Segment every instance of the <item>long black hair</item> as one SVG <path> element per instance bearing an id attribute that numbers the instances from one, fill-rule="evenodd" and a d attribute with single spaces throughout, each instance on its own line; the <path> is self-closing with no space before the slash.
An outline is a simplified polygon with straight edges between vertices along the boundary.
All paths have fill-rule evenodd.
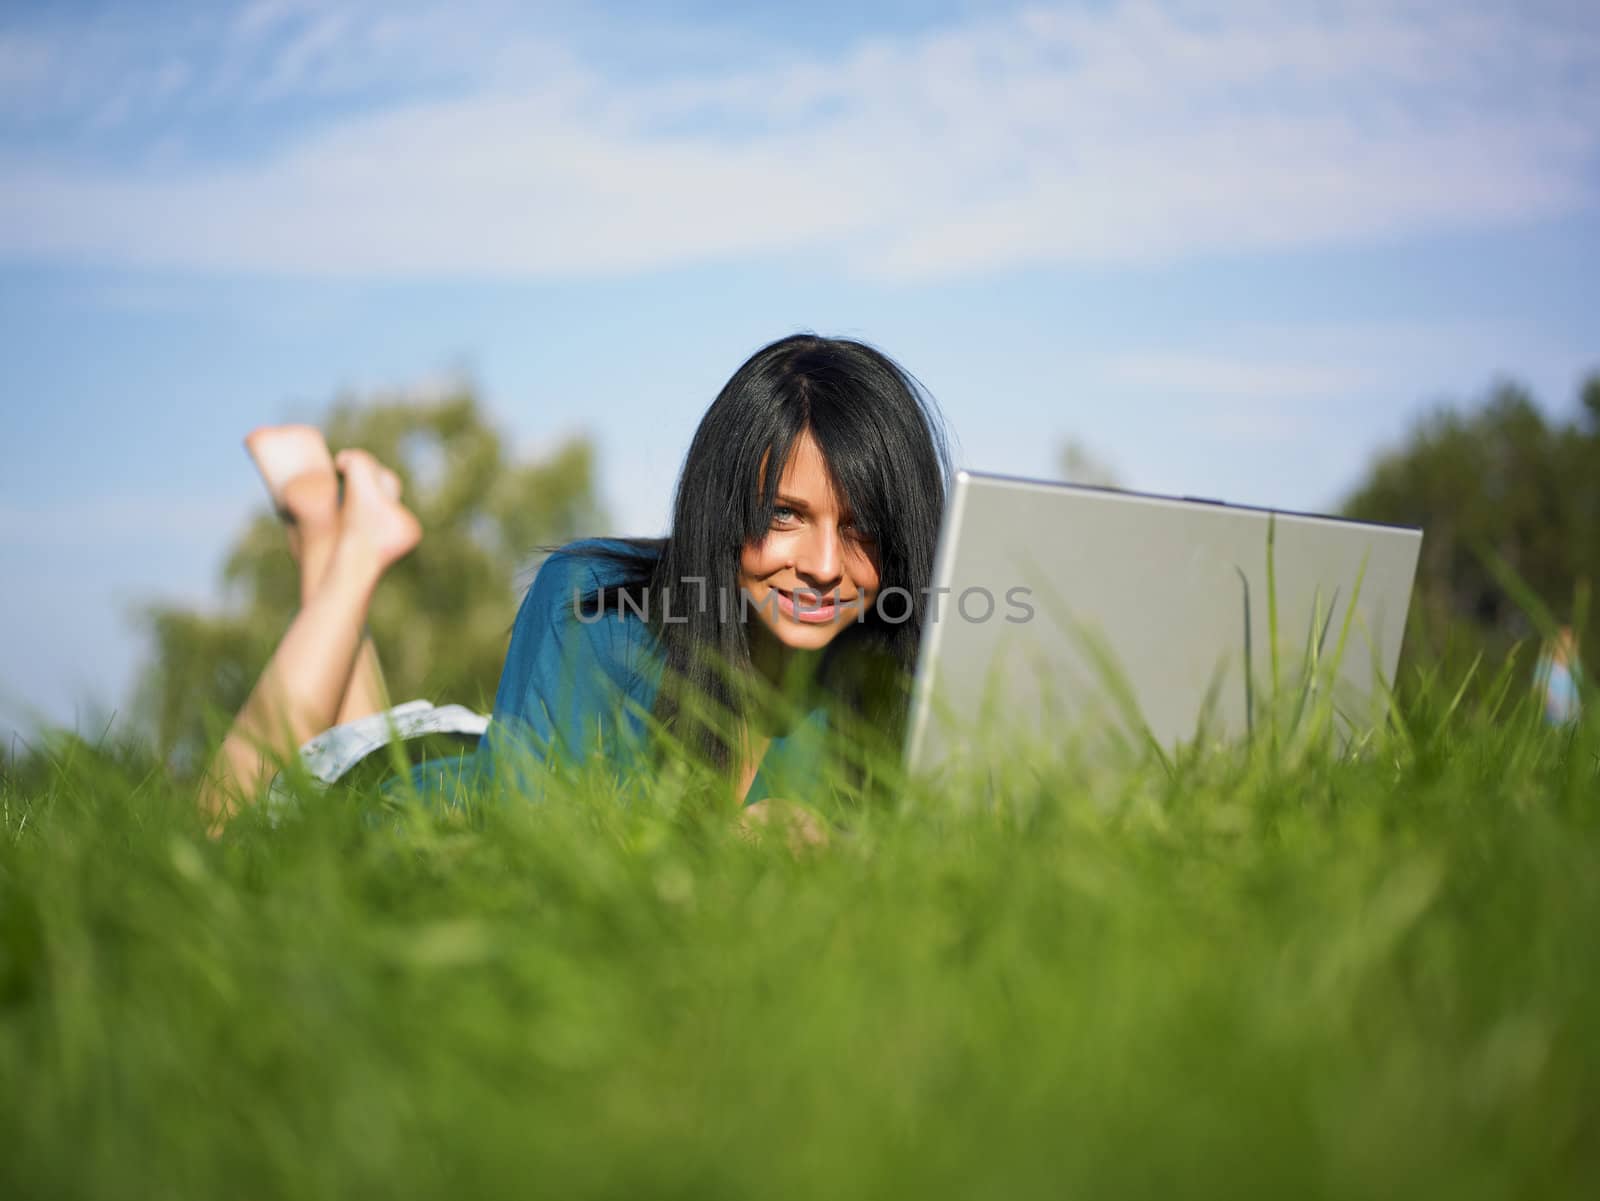
<path id="1" fill-rule="evenodd" d="M 741 551 L 770 529 L 780 477 L 799 438 L 809 432 L 822 453 L 833 485 L 863 534 L 875 543 L 881 604 L 839 633 L 825 650 L 822 679 L 837 697 L 879 731 L 900 731 L 906 718 L 906 683 L 915 665 L 950 468 L 942 422 L 931 398 L 907 372 L 882 352 L 857 341 L 799 334 L 765 345 L 736 370 L 705 413 L 684 459 L 668 538 L 628 541 L 626 550 L 598 552 L 628 565 L 628 575 L 612 594 L 647 600 L 649 620 L 663 653 L 663 678 L 655 715 L 689 746 L 720 767 L 728 766 L 733 751 L 719 723 L 686 720 L 700 703 L 714 713 L 741 713 L 739 679 L 751 666 L 750 642 L 737 597 Z M 733 596 L 732 609 L 718 602 Z"/>

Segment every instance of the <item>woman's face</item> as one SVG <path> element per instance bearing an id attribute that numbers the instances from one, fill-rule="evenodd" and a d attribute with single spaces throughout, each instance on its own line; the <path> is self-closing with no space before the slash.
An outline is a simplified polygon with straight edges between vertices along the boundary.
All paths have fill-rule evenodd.
<path id="1" fill-rule="evenodd" d="M 834 493 L 823 455 L 809 431 L 797 438 L 778 485 L 773 521 L 764 538 L 747 544 L 742 550 L 739 583 L 759 621 L 783 644 L 799 650 L 819 650 L 875 604 L 879 587 L 877 547 L 855 529 L 852 515 Z"/>

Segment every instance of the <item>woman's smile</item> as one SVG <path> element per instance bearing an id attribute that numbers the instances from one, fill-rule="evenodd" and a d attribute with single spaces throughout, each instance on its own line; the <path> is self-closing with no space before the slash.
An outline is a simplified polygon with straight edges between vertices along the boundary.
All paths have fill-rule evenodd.
<path id="1" fill-rule="evenodd" d="M 790 590 L 774 587 L 777 607 L 784 615 L 803 622 L 825 623 L 833 621 L 842 609 L 852 608 L 855 598 L 842 598 L 836 593 L 824 594 L 817 590 L 804 587 Z"/>

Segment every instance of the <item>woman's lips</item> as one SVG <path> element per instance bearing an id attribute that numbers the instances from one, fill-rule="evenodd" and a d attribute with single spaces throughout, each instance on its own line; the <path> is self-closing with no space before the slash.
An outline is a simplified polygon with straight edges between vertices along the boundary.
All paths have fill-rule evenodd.
<path id="1" fill-rule="evenodd" d="M 822 623 L 833 621 L 842 606 L 838 597 L 831 594 L 825 597 L 815 592 L 801 592 L 798 601 L 793 593 L 774 587 L 779 611 L 786 616 L 803 622 Z"/>

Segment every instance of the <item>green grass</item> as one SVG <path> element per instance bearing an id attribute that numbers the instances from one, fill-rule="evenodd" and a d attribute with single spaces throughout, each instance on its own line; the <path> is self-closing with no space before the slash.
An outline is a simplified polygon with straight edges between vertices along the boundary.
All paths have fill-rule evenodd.
<path id="1" fill-rule="evenodd" d="M 387 807 L 371 787 L 314 798 L 276 827 L 247 815 L 220 841 L 207 840 L 184 792 L 134 755 L 63 744 L 0 791 L 0 1197 L 53 1197 L 916 1196 L 1592 1197 L 1600 1168 L 1600 727 L 1551 732 L 1524 706 L 1470 707 L 1425 691 L 1396 727 L 1345 755 L 1294 737 L 1091 769 L 1080 762 L 1008 761 L 990 796 L 966 786 L 831 804 L 832 846 L 798 859 L 776 837 L 752 847 L 674 771 L 626 808 L 592 780 L 544 801 L 439 815 Z"/>

